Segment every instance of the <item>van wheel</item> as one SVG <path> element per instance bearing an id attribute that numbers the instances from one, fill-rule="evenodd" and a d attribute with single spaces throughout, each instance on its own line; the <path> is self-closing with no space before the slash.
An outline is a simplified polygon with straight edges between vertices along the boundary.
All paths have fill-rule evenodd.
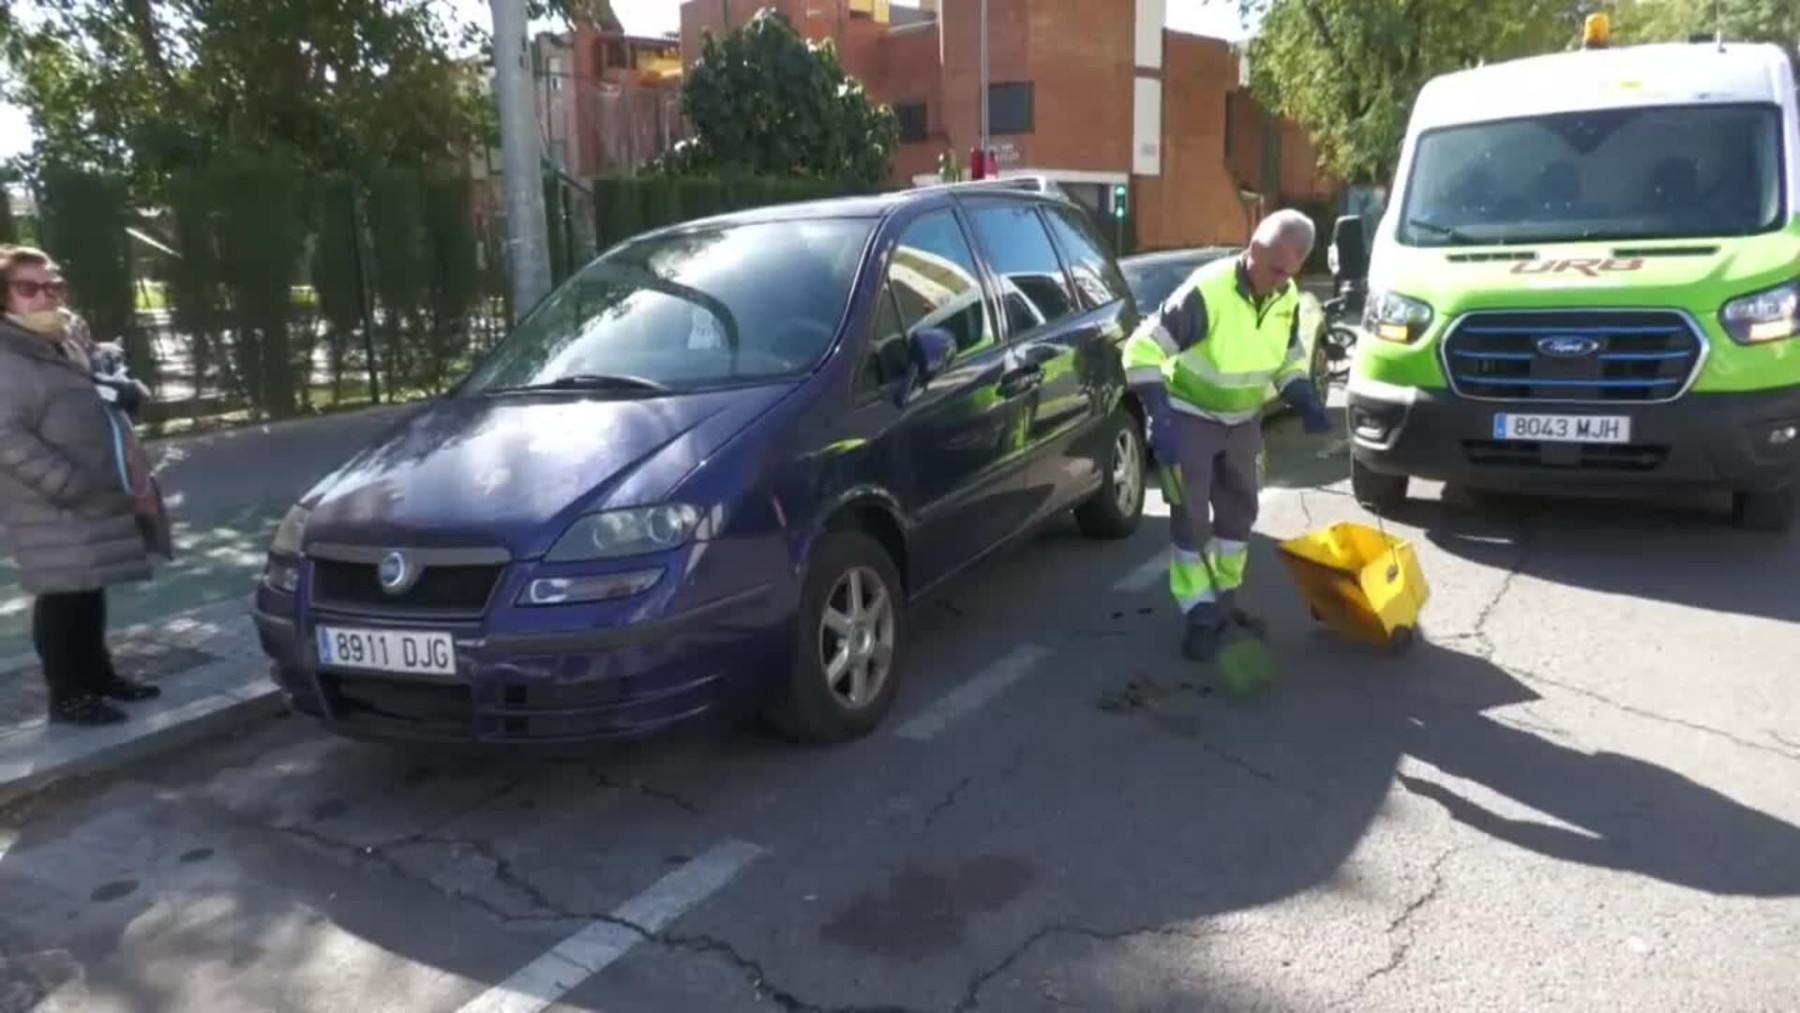
<path id="1" fill-rule="evenodd" d="M 1800 484 L 1778 490 L 1734 493 L 1733 498 L 1733 524 L 1741 530 L 1768 533 L 1784 533 L 1792 527 L 1796 511 L 1800 508 Z"/>
<path id="2" fill-rule="evenodd" d="M 794 665 L 781 692 L 764 714 L 779 733 L 798 741 L 819 744 L 839 743 L 867 735 L 881 723 L 895 700 L 905 653 L 907 623 L 903 586 L 894 563 L 878 541 L 859 531 L 826 533 L 816 545 L 809 562 L 796 625 L 797 644 Z"/>
<path id="3" fill-rule="evenodd" d="M 1134 533 L 1141 520 L 1146 490 L 1146 466 L 1142 433 L 1136 417 L 1121 407 L 1113 413 L 1106 456 L 1102 462 L 1103 480 L 1100 489 L 1073 511 L 1078 527 L 1084 536 L 1096 539 L 1122 539 Z"/>
<path id="4" fill-rule="evenodd" d="M 1353 454 L 1351 462 L 1351 483 L 1353 496 L 1359 504 L 1378 514 L 1390 514 L 1404 505 L 1407 497 L 1409 481 L 1405 475 L 1390 475 L 1372 471 L 1356 459 Z"/>

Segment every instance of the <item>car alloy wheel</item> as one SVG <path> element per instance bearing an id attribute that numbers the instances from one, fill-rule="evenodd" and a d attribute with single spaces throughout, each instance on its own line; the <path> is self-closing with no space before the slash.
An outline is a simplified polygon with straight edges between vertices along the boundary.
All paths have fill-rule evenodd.
<path id="1" fill-rule="evenodd" d="M 1139 509 L 1139 500 L 1144 491 L 1144 464 L 1135 427 L 1127 426 L 1119 429 L 1114 441 L 1111 480 L 1114 502 L 1121 516 L 1130 516 Z"/>
<path id="2" fill-rule="evenodd" d="M 857 566 L 842 574 L 828 595 L 821 617 L 818 640 L 820 665 L 832 695 L 845 709 L 860 710 L 879 697 L 892 669 L 896 631 L 893 596 L 878 573 L 869 567 Z"/>

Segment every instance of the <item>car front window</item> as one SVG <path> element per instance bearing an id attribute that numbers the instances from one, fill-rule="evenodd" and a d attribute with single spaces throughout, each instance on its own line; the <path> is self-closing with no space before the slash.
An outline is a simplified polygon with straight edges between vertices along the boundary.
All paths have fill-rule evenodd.
<path id="1" fill-rule="evenodd" d="M 1437 246 L 1746 235 L 1773 229 L 1782 219 L 1780 120 L 1775 106 L 1692 105 L 1675 107 L 1622 108 L 1537 116 L 1434 130 L 1419 137 L 1398 227 L 1399 242 L 1416 246 Z"/>
<path id="2" fill-rule="evenodd" d="M 640 238 L 605 254 L 557 289 L 480 364 L 464 386 L 465 393 L 548 386 L 586 377 L 621 377 L 645 382 L 646 387 L 675 389 L 768 379 L 808 371 L 824 356 L 839 329 L 874 222 L 867 219 L 820 219 L 716 226 Z"/>

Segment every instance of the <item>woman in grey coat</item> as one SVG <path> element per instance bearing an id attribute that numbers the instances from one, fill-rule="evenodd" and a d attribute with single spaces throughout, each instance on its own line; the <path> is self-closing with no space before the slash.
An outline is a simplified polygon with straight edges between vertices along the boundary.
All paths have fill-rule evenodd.
<path id="1" fill-rule="evenodd" d="M 95 376 L 92 344 L 70 329 L 74 319 L 63 306 L 65 287 L 54 262 L 40 250 L 0 246 L 0 285 L 4 286 L 4 317 L 0 319 L 0 521 L 9 535 L 25 591 L 34 594 L 33 637 L 49 690 L 51 721 L 87 725 L 121 722 L 127 715 L 106 700 L 145 700 L 160 694 L 156 686 L 121 677 L 114 669 L 106 643 L 106 587 L 152 576 L 143 496 L 130 493 L 130 469 L 121 469 L 136 442 L 122 437 L 108 402 L 131 409 L 145 391 L 134 381 Z"/>

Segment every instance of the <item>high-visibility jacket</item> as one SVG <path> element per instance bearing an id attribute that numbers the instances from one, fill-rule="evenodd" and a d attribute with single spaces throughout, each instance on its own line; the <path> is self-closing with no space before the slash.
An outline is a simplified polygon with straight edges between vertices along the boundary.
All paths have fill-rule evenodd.
<path id="1" fill-rule="evenodd" d="M 1156 312 L 1147 316 L 1123 347 L 1129 382 L 1134 386 L 1158 383 L 1166 388 L 1172 409 L 1231 425 L 1258 418 L 1271 384 L 1278 392 L 1293 381 L 1307 379 L 1306 356 L 1299 329 L 1299 292 L 1292 280 L 1259 305 L 1254 301 L 1239 257 L 1227 257 L 1202 265 L 1170 295 Z"/>

